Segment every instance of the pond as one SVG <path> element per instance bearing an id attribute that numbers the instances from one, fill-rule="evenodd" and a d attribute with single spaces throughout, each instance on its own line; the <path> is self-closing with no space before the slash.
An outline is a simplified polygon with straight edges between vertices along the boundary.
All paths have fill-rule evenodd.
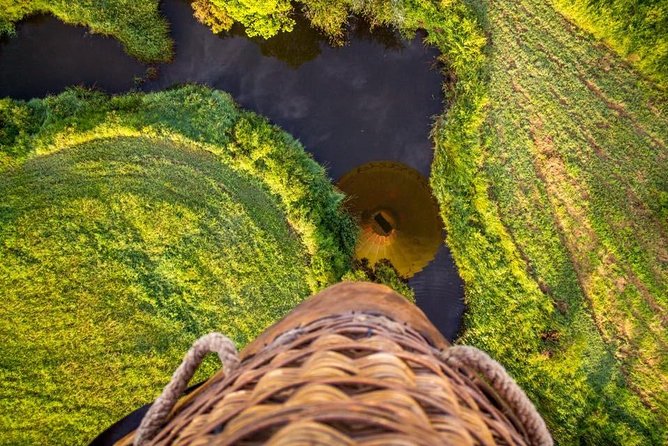
<path id="1" fill-rule="evenodd" d="M 129 57 L 115 39 L 88 33 L 85 28 L 66 25 L 50 16 L 35 17 L 18 24 L 16 38 L 0 40 L 0 96 L 26 99 L 59 93 L 72 84 L 94 87 L 110 93 L 119 93 L 132 90 L 155 91 L 186 82 L 196 82 L 229 92 L 241 106 L 264 115 L 299 139 L 316 160 L 326 167 L 334 182 L 347 172 L 367 162 L 388 160 L 404 163 L 428 177 L 432 158 L 432 147 L 428 137 L 433 117 L 443 109 L 442 82 L 436 59 L 437 51 L 421 44 L 421 35 L 410 41 L 400 39 L 394 32 L 383 28 L 370 31 L 368 25 L 359 20 L 351 20 L 348 44 L 342 47 L 330 47 L 326 38 L 299 19 L 294 31 L 265 41 L 246 38 L 238 28 L 224 36 L 217 36 L 194 19 L 189 3 L 182 0 L 166 0 L 161 9 L 171 25 L 171 34 L 175 42 L 175 58 L 171 63 L 149 66 Z M 459 330 L 464 309 L 462 284 L 447 247 L 442 243 L 433 262 L 410 279 L 419 305 L 447 338 L 453 339 Z"/>

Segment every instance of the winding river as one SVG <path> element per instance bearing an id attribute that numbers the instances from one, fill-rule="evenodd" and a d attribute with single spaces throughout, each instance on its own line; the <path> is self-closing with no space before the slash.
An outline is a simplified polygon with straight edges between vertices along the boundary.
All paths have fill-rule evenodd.
<path id="1" fill-rule="evenodd" d="M 128 56 L 114 39 L 88 33 L 85 28 L 66 25 L 50 16 L 34 17 L 17 25 L 17 37 L 0 41 L 0 96 L 26 99 L 59 93 L 72 84 L 94 87 L 110 93 L 119 93 L 132 90 L 155 91 L 186 82 L 197 82 L 229 92 L 240 105 L 264 115 L 299 139 L 318 162 L 324 165 L 334 181 L 352 169 L 369 161 L 388 160 L 403 162 L 428 177 L 432 158 L 432 147 L 428 137 L 433 117 L 443 111 L 442 77 L 436 62 L 437 50 L 422 45 L 420 36 L 410 41 L 403 40 L 390 30 L 378 29 L 372 33 L 363 21 L 352 21 L 348 45 L 330 48 L 325 38 L 299 20 L 294 32 L 264 41 L 246 38 L 238 28 L 224 36 L 217 36 L 194 19 L 189 4 L 183 0 L 165 0 L 161 7 L 171 26 L 171 34 L 175 42 L 175 58 L 171 63 L 148 66 Z M 416 293 L 417 303 L 447 338 L 453 339 L 459 331 L 464 310 L 463 287 L 447 247 L 442 244 L 434 261 L 409 281 Z"/>

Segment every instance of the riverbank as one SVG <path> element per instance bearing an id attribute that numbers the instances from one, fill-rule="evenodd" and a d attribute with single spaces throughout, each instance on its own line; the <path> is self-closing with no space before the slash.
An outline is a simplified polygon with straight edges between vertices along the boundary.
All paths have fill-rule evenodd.
<path id="1" fill-rule="evenodd" d="M 163 62 L 171 59 L 173 52 L 173 43 L 169 35 L 169 25 L 159 12 L 159 1 L 155 0 L 134 1 L 110 0 L 103 2 L 75 2 L 64 0 L 27 1 L 0 0 L 0 35 L 13 35 L 16 22 L 34 15 L 46 13 L 51 14 L 66 23 L 73 25 L 83 25 L 89 27 L 90 32 L 111 36 L 119 40 L 129 54 L 145 62 Z"/>

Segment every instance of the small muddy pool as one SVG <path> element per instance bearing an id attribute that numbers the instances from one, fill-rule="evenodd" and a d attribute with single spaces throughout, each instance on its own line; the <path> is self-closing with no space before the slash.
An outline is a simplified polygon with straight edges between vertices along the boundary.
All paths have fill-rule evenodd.
<path id="1" fill-rule="evenodd" d="M 437 51 L 421 44 L 421 35 L 408 42 L 386 28 L 370 32 L 368 25 L 361 21 L 351 22 L 348 45 L 332 48 L 324 37 L 310 28 L 304 21 L 298 21 L 295 31 L 266 41 L 246 38 L 239 29 L 218 37 L 194 19 L 189 3 L 182 0 L 166 0 L 162 6 L 163 12 L 170 24 L 172 37 L 175 41 L 175 57 L 172 62 L 149 67 L 128 56 L 114 39 L 88 33 L 85 28 L 66 25 L 52 17 L 34 17 L 17 25 L 17 37 L 0 40 L 0 96 L 27 99 L 58 93 L 72 85 L 84 85 L 116 94 L 132 90 L 155 91 L 186 82 L 202 83 L 231 93 L 238 103 L 265 116 L 298 138 L 317 161 L 324 165 L 334 181 L 356 167 L 372 161 L 399 161 L 428 177 L 433 150 L 428 137 L 433 117 L 442 111 L 441 77 L 436 60 Z M 459 329 L 464 306 L 462 285 L 447 248 L 442 245 L 433 261 L 411 279 L 419 305 L 448 338 L 452 339 Z M 157 70 L 157 77 L 146 75 Z"/>

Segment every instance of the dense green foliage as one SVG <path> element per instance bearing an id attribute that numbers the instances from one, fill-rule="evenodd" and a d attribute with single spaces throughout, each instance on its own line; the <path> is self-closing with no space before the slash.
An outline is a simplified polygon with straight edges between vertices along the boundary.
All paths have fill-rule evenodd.
<path id="1" fill-rule="evenodd" d="M 245 28 L 247 35 L 251 37 L 257 36 L 268 38 L 284 31 L 291 31 L 295 22 L 289 17 L 292 7 L 289 0 L 197 0 L 192 4 L 196 17 L 203 23 L 211 27 L 214 33 L 230 30 L 235 22 L 241 23 Z"/>
<path id="2" fill-rule="evenodd" d="M 228 95 L 199 87 L 186 87 L 162 93 L 113 97 L 77 90 L 29 103 L 2 100 L 0 116 L 15 117 L 0 138 L 2 158 L 0 173 L 0 288 L 4 302 L 0 314 L 0 444 L 83 444 L 123 414 L 155 398 L 192 340 L 213 329 L 230 335 L 240 348 L 321 285 L 338 279 L 348 267 L 356 232 L 351 219 L 340 211 L 341 195 L 333 190 L 322 168 L 309 158 L 294 139 L 255 115 L 238 109 Z M 200 372 L 200 378 L 212 372 L 214 362 Z"/>
<path id="3" fill-rule="evenodd" d="M 553 0 L 557 9 L 581 27 L 594 34 L 597 38 L 602 39 L 635 66 L 655 80 L 663 89 L 668 89 L 668 0 Z"/>
<path id="4" fill-rule="evenodd" d="M 391 262 L 387 259 L 383 259 L 370 266 L 368 259 L 364 258 L 360 260 L 354 260 L 350 271 L 343 276 L 342 280 L 347 281 L 366 281 L 386 285 L 405 297 L 412 302 L 415 302 L 415 293 L 408 283 L 408 280 L 402 277 Z"/>
<path id="5" fill-rule="evenodd" d="M 108 0 L 104 1 L 88 0 L 0 0 L 0 36 L 14 33 L 14 23 L 31 15 L 42 13 L 50 13 L 66 23 L 89 26 L 92 32 L 113 36 L 123 44 L 127 52 L 143 61 L 156 62 L 169 60 L 172 56 L 172 42 L 169 36 L 167 21 L 160 15 L 157 0 L 142 1 L 128 0 Z"/>

